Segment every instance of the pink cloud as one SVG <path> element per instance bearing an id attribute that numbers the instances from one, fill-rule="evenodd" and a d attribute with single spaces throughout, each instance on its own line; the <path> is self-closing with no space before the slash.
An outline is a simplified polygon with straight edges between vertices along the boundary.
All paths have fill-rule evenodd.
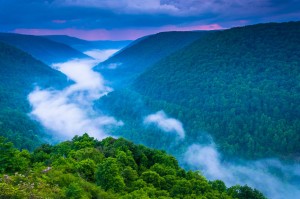
<path id="1" fill-rule="evenodd" d="M 66 35 L 76 37 L 87 40 L 134 40 L 140 37 L 147 35 L 154 34 L 159 32 L 172 31 L 181 31 L 204 30 L 219 30 L 224 28 L 218 24 L 207 24 L 209 25 L 187 26 L 165 26 L 157 28 L 135 29 L 115 29 L 111 30 L 101 29 L 87 30 L 73 29 L 71 28 L 55 30 L 51 29 L 15 29 L 15 33 L 34 35 Z"/>
<path id="2" fill-rule="evenodd" d="M 58 24 L 62 24 L 66 23 L 66 20 L 52 20 L 52 22 Z"/>

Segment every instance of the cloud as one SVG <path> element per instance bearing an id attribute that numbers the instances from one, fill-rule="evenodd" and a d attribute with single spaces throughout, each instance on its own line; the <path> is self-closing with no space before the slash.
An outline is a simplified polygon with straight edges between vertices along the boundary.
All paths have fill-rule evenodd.
<path id="1" fill-rule="evenodd" d="M 85 30 L 79 29 L 62 29 L 58 30 L 44 29 L 18 29 L 14 30 L 14 33 L 34 35 L 66 35 L 81 38 L 87 40 L 134 40 L 141 37 L 159 32 L 174 31 L 182 31 L 205 30 L 218 30 L 226 28 L 218 24 L 209 24 L 205 25 L 199 25 L 179 26 L 171 25 L 163 26 L 155 28 L 149 28 L 139 29 L 141 28 L 133 29 L 110 29 L 112 30 L 98 29 Z"/>
<path id="2" fill-rule="evenodd" d="M 83 53 L 86 54 L 100 62 L 102 62 L 109 58 L 110 57 L 114 54 L 120 50 L 118 49 L 113 49 L 105 50 L 94 49 L 90 50 Z"/>
<path id="3" fill-rule="evenodd" d="M 17 32 L 21 33 L 58 34 L 65 34 L 87 39 L 106 39 L 113 38 L 114 40 L 127 39 L 135 39 L 142 36 L 159 32 L 167 29 L 164 27 L 173 27 L 172 30 L 192 29 L 191 27 L 207 27 L 211 28 L 213 24 L 217 24 L 219 27 L 228 28 L 236 26 L 274 21 L 282 22 L 283 21 L 300 20 L 300 16 L 299 11 L 300 7 L 299 0 L 289 0 L 285 1 L 269 0 L 209 0 L 188 0 L 184 1 L 178 0 L 147 0 L 143 1 L 137 0 L 105 0 L 101 1 L 93 0 L 59 0 L 45 1 L 11 0 L 9 1 L 0 1 L 0 31 Z M 11 14 L 18 13 L 18 15 Z"/>
<path id="4" fill-rule="evenodd" d="M 63 5 L 72 6 L 97 7 L 100 8 L 108 8 L 117 12 L 134 13 L 172 13 L 178 11 L 178 10 L 174 5 L 170 4 L 162 4 L 160 0 L 142 0 L 144 1 L 136 0 L 103 0 L 100 2 L 96 0 L 65 0 L 64 2 L 63 0 Z M 60 3 L 61 5 L 62 1 L 55 1 Z"/>
<path id="5" fill-rule="evenodd" d="M 113 117 L 94 112 L 92 105 L 93 101 L 112 91 L 112 88 L 106 86 L 104 80 L 99 73 L 94 72 L 91 68 L 98 63 L 94 60 L 84 60 L 76 59 L 63 63 L 53 64 L 53 67 L 67 75 L 70 79 L 76 82 L 62 90 L 54 90 L 48 89 L 42 90 L 38 88 L 29 94 L 28 99 L 32 107 L 32 110 L 30 114 L 33 118 L 39 121 L 45 127 L 62 139 L 69 139 L 76 135 L 88 132 L 91 136 L 102 139 L 108 136 L 106 129 L 123 125 L 123 121 L 118 121 Z"/>
<path id="6" fill-rule="evenodd" d="M 171 132 L 176 133 L 182 140 L 185 136 L 185 132 L 183 128 L 182 123 L 178 120 L 173 118 L 169 118 L 164 112 L 165 111 L 159 111 L 157 112 L 149 115 L 144 118 L 144 124 L 149 125 L 154 125 L 166 132 Z"/>
<path id="7" fill-rule="evenodd" d="M 300 189 L 299 185 L 300 181 L 300 164 L 290 165 L 285 165 L 278 160 L 274 159 L 268 159 L 252 161 L 240 161 L 237 163 L 226 161 L 222 161 L 220 155 L 216 149 L 215 145 L 213 143 L 209 145 L 204 145 L 194 144 L 190 146 L 185 154 L 185 161 L 189 167 L 200 171 L 210 180 L 220 179 L 224 181 L 228 187 L 236 184 L 247 185 L 254 187 L 263 192 L 268 198 L 277 199 L 294 199 L 296 196 L 300 196 Z M 278 176 L 282 175 L 281 178 Z"/>

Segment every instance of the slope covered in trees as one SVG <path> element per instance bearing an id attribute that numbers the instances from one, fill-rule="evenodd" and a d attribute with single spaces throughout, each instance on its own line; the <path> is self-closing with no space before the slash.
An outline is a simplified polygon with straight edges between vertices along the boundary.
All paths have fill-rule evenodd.
<path id="1" fill-rule="evenodd" d="M 300 22 L 277 23 L 255 25 L 210 33 L 181 50 L 163 59 L 148 69 L 136 79 L 131 89 L 114 91 L 100 100 L 94 105 L 111 113 L 124 122 L 118 134 L 136 142 L 157 148 L 164 149 L 178 157 L 190 144 L 203 141 L 207 134 L 211 135 L 221 151 L 228 157 L 260 158 L 276 156 L 285 159 L 297 160 L 300 153 L 299 143 L 300 139 L 300 108 L 299 104 L 300 98 L 300 37 Z M 157 128 L 145 128 L 143 121 L 144 116 L 163 109 L 171 117 L 179 119 L 183 124 L 186 131 L 186 138 L 176 145 L 176 138 L 171 134 L 163 132 Z M 160 139 L 156 139 L 159 134 Z"/>
<path id="2" fill-rule="evenodd" d="M 187 137 L 196 138 L 198 133 L 202 131 L 210 133 L 222 150 L 231 155 L 240 155 L 253 158 L 277 155 L 284 158 L 288 157 L 293 158 L 299 157 L 300 151 L 300 75 L 300 22 L 274 23 L 249 26 L 236 28 L 212 33 L 157 63 L 140 76 L 139 76 L 132 87 L 142 95 L 150 99 L 152 104 L 156 103 L 158 109 L 173 110 L 173 116 L 180 119 L 187 128 Z"/>
<path id="3" fill-rule="evenodd" d="M 37 36 L 17 34 L 9 33 L 0 33 L 0 41 L 16 47 L 30 54 L 39 60 L 47 64 L 49 64 L 67 61 L 72 58 L 88 58 L 90 57 L 76 50 L 69 46 L 62 43 L 56 42 L 48 39 L 41 36 Z"/>
<path id="4" fill-rule="evenodd" d="M 27 114 L 31 111 L 27 99 L 27 95 L 37 86 L 44 88 L 52 87 L 57 88 L 61 88 L 67 84 L 66 77 L 61 73 L 38 61 L 28 54 L 16 48 L 0 42 L 0 118 L 0 135 L 7 137 L 14 142 L 15 146 L 23 148 L 32 149 L 36 147 L 39 143 L 39 138 L 41 135 L 41 127 L 30 119 Z"/>
<path id="5" fill-rule="evenodd" d="M 109 80 L 117 87 L 119 82 L 123 83 L 129 81 L 136 76 L 142 72 L 148 67 L 163 58 L 191 43 L 207 33 L 208 32 L 164 32 L 152 35 L 139 39 L 135 41 L 127 47 L 104 62 L 93 68 L 97 71 L 101 72 L 105 78 Z"/>
<path id="6" fill-rule="evenodd" d="M 82 136 L 76 136 L 70 141 L 63 142 L 53 146 L 45 144 L 36 149 L 32 154 L 25 150 L 20 151 L 14 148 L 12 144 L 8 142 L 2 137 L 0 137 L 0 197 L 20 199 L 27 198 L 72 198 L 76 199 L 91 198 L 102 198 L 113 199 L 121 198 L 125 199 L 136 198 L 142 199 L 153 198 L 167 199 L 168 198 L 192 198 L 229 199 L 233 198 L 240 199 L 266 199 L 260 192 L 245 185 L 243 186 L 238 185 L 228 188 L 221 180 L 209 181 L 198 172 L 186 171 L 179 167 L 176 159 L 162 151 L 150 149 L 140 145 L 136 145 L 121 138 L 119 139 L 107 138 L 99 142 L 85 134 Z"/>
<path id="7" fill-rule="evenodd" d="M 90 41 L 79 39 L 77 38 L 64 35 L 51 35 L 47 36 L 43 36 L 46 37 L 48 39 L 61 43 L 63 43 L 69 46 L 82 52 L 83 52 L 94 49 L 104 50 L 107 49 L 121 49 L 128 45 L 131 41 L 130 40 L 112 41 L 108 40 Z"/>

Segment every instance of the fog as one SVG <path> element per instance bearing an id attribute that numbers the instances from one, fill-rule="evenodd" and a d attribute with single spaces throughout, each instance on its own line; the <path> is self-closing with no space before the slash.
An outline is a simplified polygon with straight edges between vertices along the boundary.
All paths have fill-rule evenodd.
<path id="1" fill-rule="evenodd" d="M 86 51 L 83 53 L 95 59 L 100 62 L 104 61 L 114 54 L 120 50 L 118 49 L 111 49 L 105 50 L 94 49 Z"/>
<path id="2" fill-rule="evenodd" d="M 235 162 L 222 161 L 221 155 L 217 150 L 213 142 L 209 145 L 194 144 L 189 147 L 185 154 L 184 162 L 191 168 L 196 170 L 200 170 L 208 179 L 213 180 L 219 179 L 225 182 L 228 187 L 237 184 L 244 185 L 246 184 L 257 189 L 265 194 L 268 198 L 275 199 L 294 199 L 300 196 L 300 164 L 286 165 L 276 159 L 265 159 L 253 161 L 239 161 L 239 163 Z"/>
<path id="3" fill-rule="evenodd" d="M 178 120 L 174 118 L 171 118 L 166 115 L 164 111 L 161 110 L 153 114 L 151 114 L 145 117 L 144 120 L 144 124 L 149 125 L 154 125 L 160 129 L 166 132 L 172 133 L 176 133 L 182 140 L 185 136 L 185 131 L 184 131 L 182 123 Z"/>
<path id="4" fill-rule="evenodd" d="M 79 135 L 86 132 L 95 138 L 102 139 L 108 136 L 107 129 L 123 125 L 123 121 L 118 121 L 113 117 L 94 111 L 92 107 L 93 101 L 100 98 L 113 90 L 113 89 L 105 85 L 105 81 L 101 74 L 94 72 L 92 69 L 95 65 L 99 63 L 99 60 L 83 59 L 76 59 L 63 63 L 57 63 L 52 65 L 52 67 L 64 73 L 69 79 L 75 82 L 62 90 L 44 89 L 37 88 L 29 94 L 28 99 L 32 107 L 32 110 L 30 116 L 38 121 L 47 129 L 52 133 L 61 139 L 70 139 L 75 135 Z M 101 57 L 109 57 L 109 53 L 107 52 Z M 110 53 L 114 53 L 116 51 L 111 51 Z"/>
<path id="5" fill-rule="evenodd" d="M 93 110 L 93 101 L 113 91 L 113 88 L 107 86 L 105 79 L 100 74 L 93 71 L 93 67 L 113 54 L 117 50 L 99 51 L 92 50 L 85 53 L 95 58 L 94 60 L 90 59 L 76 59 L 63 63 L 57 63 L 52 65 L 52 67 L 62 72 L 75 83 L 61 90 L 47 89 L 42 89 L 38 87 L 28 95 L 28 99 L 32 107 L 30 116 L 38 121 L 47 129 L 62 140 L 71 138 L 76 135 L 80 135 L 86 132 L 95 138 L 102 139 L 109 136 L 109 129 L 122 126 L 123 122 L 117 120 L 112 116 Z M 284 164 L 276 159 L 265 159 L 253 161 L 247 161 L 243 160 L 235 161 L 224 161 L 213 141 L 207 145 L 196 143 L 189 146 L 181 162 L 189 168 L 196 170 L 200 170 L 209 180 L 221 179 L 229 186 L 238 184 L 242 185 L 246 184 L 263 192 L 268 198 L 277 199 L 293 199 L 300 195 L 300 166 Z M 175 118 L 170 117 L 162 110 L 143 117 L 144 125 L 161 129 L 164 132 L 173 134 L 180 139 L 179 143 L 184 142 L 186 133 L 181 122 Z M 110 69 L 116 69 L 122 63 L 115 63 Z"/>

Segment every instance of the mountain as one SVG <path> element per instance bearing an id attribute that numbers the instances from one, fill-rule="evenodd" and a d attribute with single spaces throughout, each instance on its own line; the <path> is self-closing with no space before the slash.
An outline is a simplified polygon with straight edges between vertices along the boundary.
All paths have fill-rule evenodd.
<path id="1" fill-rule="evenodd" d="M 64 35 L 47 35 L 49 36 L 44 36 L 44 37 L 53 41 L 54 41 L 65 44 L 72 47 L 73 48 L 78 50 L 79 51 L 83 52 L 95 49 L 101 50 L 110 49 L 121 49 L 131 43 L 131 41 L 130 40 L 112 41 L 108 40 L 90 41 L 79 39 L 77 38 Z"/>
<path id="2" fill-rule="evenodd" d="M 90 57 L 76 50 L 69 46 L 62 43 L 56 42 L 48 39 L 41 36 L 37 36 L 17 34 L 9 33 L 0 33 L 0 41 L 16 47 L 30 54 L 37 59 L 47 64 L 49 64 L 67 61 L 72 58 L 90 58 Z"/>
<path id="3" fill-rule="evenodd" d="M 68 84 L 66 76 L 35 59 L 30 55 L 16 48 L 0 42 L 0 118 L 0 136 L 5 136 L 10 140 L 14 142 L 15 146 L 21 148 L 34 149 L 37 145 L 41 143 L 42 131 L 41 127 L 35 122 L 31 120 L 27 114 L 30 112 L 30 107 L 26 96 L 37 86 L 44 88 L 52 87 L 55 88 L 61 88 Z"/>
<path id="4" fill-rule="evenodd" d="M 121 138 L 119 139 L 107 138 L 99 142 L 85 134 L 82 136 L 76 136 L 70 141 L 63 142 L 53 146 L 45 144 L 36 149 L 32 154 L 25 150 L 21 151 L 14 148 L 11 143 L 0 137 L 0 177 L 1 181 L 0 186 L 0 198 L 14 198 L 18 199 L 27 198 L 59 198 L 63 199 L 72 198 L 86 198 L 121 199 L 139 198 L 143 199 L 150 198 L 209 198 L 244 199 L 248 198 L 255 199 L 265 199 L 262 193 L 245 185 L 245 186 L 236 185 L 228 188 L 221 180 L 209 181 L 198 172 L 186 171 L 180 168 L 176 159 L 162 151 L 147 148 L 141 145 L 137 145 Z"/>
<path id="5" fill-rule="evenodd" d="M 211 135 L 218 147 L 226 157 L 261 158 L 270 157 L 278 157 L 285 159 L 299 160 L 300 154 L 300 93 L 300 22 L 291 22 L 287 23 L 277 23 L 261 24 L 236 28 L 210 33 L 182 49 L 162 59 L 149 68 L 135 80 L 130 89 L 116 91 L 101 99 L 95 105 L 99 107 L 105 107 L 119 118 L 123 120 L 126 125 L 119 130 L 119 135 L 129 138 L 137 142 L 167 150 L 173 154 L 181 154 L 185 147 L 196 142 L 202 142 L 203 136 Z M 148 130 L 142 134 L 138 133 L 145 128 L 143 124 L 143 116 L 163 109 L 171 117 L 179 119 L 183 124 L 186 131 L 186 136 L 183 142 L 178 145 L 174 144 L 174 136 L 164 133 L 159 133 L 159 139 L 154 135 L 158 135 L 159 130 Z"/>
<path id="6" fill-rule="evenodd" d="M 299 36 L 300 30 L 300 22 L 278 24 L 274 23 L 235 28 L 210 34 L 204 39 L 200 39 L 184 49 L 164 59 L 157 63 L 138 78 L 134 84 L 135 91 L 154 100 L 162 100 L 188 109 L 188 112 L 183 112 L 181 117 L 177 112 L 177 117 L 188 123 L 193 123 L 191 127 L 210 133 L 224 151 L 233 155 L 240 154 L 250 157 L 270 156 L 277 155 L 284 157 L 299 157 L 300 151 L 300 103 L 300 75 L 300 40 Z M 188 135 L 194 137 L 195 135 Z"/>
<path id="7" fill-rule="evenodd" d="M 94 70 L 98 71 L 115 86 L 118 86 L 120 82 L 123 84 L 131 80 L 139 74 L 143 72 L 145 69 L 161 59 L 180 49 L 198 39 L 204 35 L 206 35 L 208 31 L 201 31 L 197 32 L 164 32 L 144 37 L 135 41 L 127 47 L 114 55 L 112 57 L 96 66 Z"/>

